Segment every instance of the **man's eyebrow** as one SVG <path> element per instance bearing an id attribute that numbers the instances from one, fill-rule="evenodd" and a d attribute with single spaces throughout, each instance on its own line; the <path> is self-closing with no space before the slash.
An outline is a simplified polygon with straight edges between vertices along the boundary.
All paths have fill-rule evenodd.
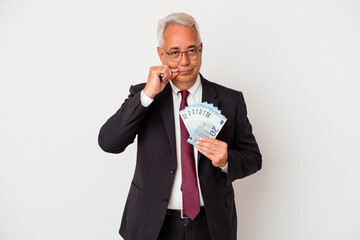
<path id="1" fill-rule="evenodd" d="M 178 47 L 173 47 L 168 50 L 180 50 L 180 48 Z"/>
<path id="2" fill-rule="evenodd" d="M 173 47 L 168 50 L 180 50 L 180 48 L 178 47 Z M 187 47 L 187 49 L 191 48 L 195 48 L 198 46 L 194 45 L 191 45 Z"/>

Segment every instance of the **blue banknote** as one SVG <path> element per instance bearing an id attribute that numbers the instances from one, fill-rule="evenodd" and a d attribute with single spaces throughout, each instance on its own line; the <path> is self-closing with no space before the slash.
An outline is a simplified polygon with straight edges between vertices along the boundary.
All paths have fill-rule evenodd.
<path id="1" fill-rule="evenodd" d="M 221 114 L 221 112 L 218 108 L 213 106 L 213 105 L 206 102 L 202 102 L 204 103 L 200 103 L 188 106 L 179 113 L 189 133 L 189 137 L 188 142 L 195 145 L 196 141 L 201 137 L 205 137 L 216 138 L 216 137 L 227 120 L 227 118 Z"/>

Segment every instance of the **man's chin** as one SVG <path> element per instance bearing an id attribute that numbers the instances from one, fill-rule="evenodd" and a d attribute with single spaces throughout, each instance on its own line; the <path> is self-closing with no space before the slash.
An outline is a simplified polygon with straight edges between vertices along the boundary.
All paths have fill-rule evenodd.
<path id="1" fill-rule="evenodd" d="M 191 82 L 196 81 L 197 76 L 198 75 L 193 73 L 191 74 L 180 74 L 173 80 L 180 82 Z"/>

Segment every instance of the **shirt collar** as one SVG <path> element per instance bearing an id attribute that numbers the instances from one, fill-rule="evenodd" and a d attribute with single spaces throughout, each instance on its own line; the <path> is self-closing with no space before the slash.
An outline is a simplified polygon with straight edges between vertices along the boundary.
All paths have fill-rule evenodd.
<path id="1" fill-rule="evenodd" d="M 187 90 L 190 94 L 188 95 L 195 95 L 199 89 L 199 88 L 201 84 L 200 76 L 198 75 L 196 80 L 192 87 Z M 179 94 L 180 89 L 175 86 L 172 81 L 170 81 L 171 89 L 172 87 L 173 94 L 177 96 L 178 92 Z"/>

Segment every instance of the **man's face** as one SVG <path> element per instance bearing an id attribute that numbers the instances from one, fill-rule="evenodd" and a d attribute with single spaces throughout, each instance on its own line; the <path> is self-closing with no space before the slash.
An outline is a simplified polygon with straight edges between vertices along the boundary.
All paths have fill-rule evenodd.
<path id="1" fill-rule="evenodd" d="M 202 48 L 202 44 L 198 38 L 198 35 L 195 28 L 189 27 L 183 25 L 175 24 L 170 24 L 165 30 L 163 34 L 163 49 L 169 53 L 175 50 L 180 51 L 186 51 L 192 48 Z M 183 53 L 181 59 L 177 62 L 171 61 L 169 57 L 165 52 L 158 48 L 158 53 L 163 65 L 168 65 L 170 69 L 179 69 L 179 74 L 176 78 L 172 80 L 175 85 L 178 85 L 175 83 L 183 84 L 187 83 L 191 85 L 195 82 L 200 70 L 201 62 L 202 50 L 199 54 L 198 59 L 189 59 L 187 54 Z"/>

